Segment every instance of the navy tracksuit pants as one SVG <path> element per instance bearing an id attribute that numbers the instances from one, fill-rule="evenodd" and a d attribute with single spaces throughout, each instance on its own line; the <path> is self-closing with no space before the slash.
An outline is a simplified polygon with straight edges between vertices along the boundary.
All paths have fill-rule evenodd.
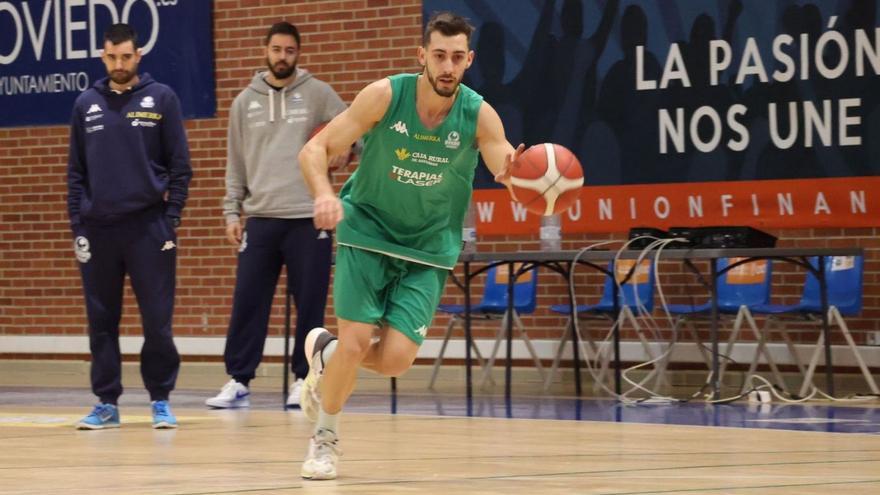
<path id="1" fill-rule="evenodd" d="M 172 338 L 172 318 L 174 302 L 177 246 L 176 234 L 161 206 L 133 214 L 112 225 L 85 225 L 84 236 L 87 240 L 88 259 L 80 263 L 89 327 L 90 348 L 92 357 L 91 370 L 92 391 L 102 402 L 115 404 L 123 391 L 121 380 L 121 356 L 119 344 L 119 323 L 121 319 L 124 279 L 128 273 L 142 318 L 144 341 L 140 355 L 140 370 L 144 384 L 152 400 L 167 400 L 175 385 L 180 363 L 180 358 Z"/>
<path id="2" fill-rule="evenodd" d="M 314 327 L 323 326 L 332 256 L 332 239 L 328 232 L 316 230 L 312 218 L 286 219 L 251 217 L 247 221 L 239 254 L 232 312 L 224 355 L 227 373 L 237 381 L 247 385 L 253 377 L 262 358 L 272 303 L 282 264 L 287 266 L 288 293 L 293 296 L 296 309 L 295 337 L 291 365 L 291 370 L 297 378 L 304 378 L 308 372 L 308 364 L 305 358 L 304 345 L 306 334 Z"/>

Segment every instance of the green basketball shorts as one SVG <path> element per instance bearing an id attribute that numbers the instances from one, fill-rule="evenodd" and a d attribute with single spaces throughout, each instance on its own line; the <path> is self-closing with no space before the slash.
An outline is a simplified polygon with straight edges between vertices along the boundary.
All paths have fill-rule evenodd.
<path id="1" fill-rule="evenodd" d="M 423 342 L 443 292 L 448 274 L 447 270 L 417 263 L 362 249 L 339 245 L 337 249 L 333 290 L 335 315 L 339 318 L 358 322 L 389 326 L 399 331 L 419 345 Z"/>

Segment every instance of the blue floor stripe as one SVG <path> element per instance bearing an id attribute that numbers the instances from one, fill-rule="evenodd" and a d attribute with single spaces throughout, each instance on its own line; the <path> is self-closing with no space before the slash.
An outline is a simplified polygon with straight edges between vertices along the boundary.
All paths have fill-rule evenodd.
<path id="1" fill-rule="evenodd" d="M 754 405 L 748 404 L 710 405 L 705 403 L 624 405 L 609 399 L 554 397 L 515 396 L 509 402 L 500 396 L 476 396 L 469 405 L 463 395 L 406 393 L 397 395 L 396 408 L 397 414 L 443 416 L 587 421 L 775 429 L 826 432 L 880 434 L 880 408 L 876 405 L 832 405 L 827 403 Z M 64 406 L 83 407 L 84 413 L 96 400 L 87 389 L 31 387 L 0 387 L 0 407 Z M 354 393 L 344 410 L 350 413 L 392 413 L 394 404 L 389 393 Z M 180 390 L 172 393 L 171 402 L 173 408 L 204 409 L 204 400 L 217 392 L 201 390 Z M 253 392 L 251 398 L 252 409 L 281 410 L 282 393 Z M 143 390 L 127 390 L 120 400 L 120 408 L 147 407 L 150 401 Z"/>

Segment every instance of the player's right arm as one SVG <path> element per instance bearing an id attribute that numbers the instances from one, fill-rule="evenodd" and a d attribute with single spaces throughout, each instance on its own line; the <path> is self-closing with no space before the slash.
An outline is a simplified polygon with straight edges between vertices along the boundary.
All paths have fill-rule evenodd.
<path id="1" fill-rule="evenodd" d="M 505 185 L 513 196 L 511 185 L 511 165 L 522 153 L 525 148 L 524 143 L 515 148 L 507 140 L 502 122 L 498 114 L 488 103 L 483 101 L 479 110 L 476 135 L 477 145 L 486 165 L 495 177 L 496 182 Z"/>
<path id="2" fill-rule="evenodd" d="M 314 198 L 314 223 L 317 229 L 332 229 L 344 218 L 341 202 L 334 192 L 328 176 L 328 157 L 347 153 L 353 143 L 367 132 L 382 119 L 390 104 L 392 95 L 390 80 L 382 79 L 372 83 L 364 88 L 345 111 L 338 115 L 303 147 L 298 156 L 300 166 L 306 182 Z"/>

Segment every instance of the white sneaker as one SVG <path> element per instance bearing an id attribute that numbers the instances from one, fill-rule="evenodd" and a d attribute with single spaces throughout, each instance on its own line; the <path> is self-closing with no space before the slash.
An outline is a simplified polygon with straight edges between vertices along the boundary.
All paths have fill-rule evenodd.
<path id="1" fill-rule="evenodd" d="M 221 409 L 234 408 L 245 408 L 250 406 L 249 397 L 250 393 L 248 387 L 232 379 L 224 385 L 217 396 L 208 399 L 204 402 L 208 407 Z"/>
<path id="2" fill-rule="evenodd" d="M 291 408 L 299 409 L 300 407 L 302 390 L 304 379 L 296 379 L 289 387 L 289 391 L 286 403 L 286 407 Z"/>
<path id="3" fill-rule="evenodd" d="M 337 435 L 333 431 L 325 429 L 319 429 L 310 440 L 309 450 L 301 469 L 301 474 L 302 478 L 313 480 L 331 480 L 337 478 L 337 468 L 338 458 L 342 453 L 337 444 L 338 440 Z"/>
<path id="4" fill-rule="evenodd" d="M 324 328 L 318 326 L 309 332 L 305 341 L 304 351 L 310 367 L 309 372 L 302 384 L 300 399 L 300 407 L 307 418 L 313 422 L 317 420 L 320 408 L 320 398 L 318 390 L 324 366 L 324 359 L 321 353 L 328 344 L 337 338 Z"/>

